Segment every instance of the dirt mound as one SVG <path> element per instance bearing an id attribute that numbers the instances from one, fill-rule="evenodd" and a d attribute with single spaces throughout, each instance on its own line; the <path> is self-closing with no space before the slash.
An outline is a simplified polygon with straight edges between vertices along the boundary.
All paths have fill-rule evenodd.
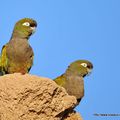
<path id="1" fill-rule="evenodd" d="M 60 87 L 53 81 L 51 79 L 45 78 L 40 77 L 27 74 L 26 75 L 16 74 L 18 73 L 14 74 L 11 74 L 3 76 L 0 77 L 0 120 L 82 120 L 79 114 L 74 112 L 75 111 L 71 112 L 72 110 L 76 105 L 76 98 L 73 96 L 69 96 L 66 92 L 64 88 Z"/>

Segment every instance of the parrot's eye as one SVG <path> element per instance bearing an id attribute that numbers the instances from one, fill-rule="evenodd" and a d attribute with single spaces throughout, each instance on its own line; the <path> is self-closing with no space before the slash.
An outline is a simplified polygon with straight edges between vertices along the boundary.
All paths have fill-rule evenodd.
<path id="1" fill-rule="evenodd" d="M 30 26 L 30 23 L 28 22 L 26 22 L 21 25 L 25 26 Z"/>
<path id="2" fill-rule="evenodd" d="M 86 63 L 82 63 L 81 64 L 83 67 L 87 67 L 87 64 Z"/>

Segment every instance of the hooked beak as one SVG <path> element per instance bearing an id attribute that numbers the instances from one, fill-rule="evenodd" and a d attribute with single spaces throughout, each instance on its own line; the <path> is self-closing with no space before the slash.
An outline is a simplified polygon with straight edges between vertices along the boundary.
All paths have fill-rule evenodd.
<path id="1" fill-rule="evenodd" d="M 92 69 L 87 69 L 88 74 L 86 75 L 88 76 L 92 73 Z"/>
<path id="2" fill-rule="evenodd" d="M 36 29 L 36 27 L 31 27 L 32 33 L 33 35 L 35 33 Z"/>

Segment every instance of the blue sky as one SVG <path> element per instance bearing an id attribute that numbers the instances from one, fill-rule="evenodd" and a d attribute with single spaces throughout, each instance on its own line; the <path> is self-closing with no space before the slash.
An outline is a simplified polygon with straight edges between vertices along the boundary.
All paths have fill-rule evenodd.
<path id="1" fill-rule="evenodd" d="M 38 22 L 38 27 L 36 32 L 30 39 L 30 43 L 34 50 L 35 57 L 33 66 L 30 73 L 33 74 L 46 77 L 53 78 L 63 73 L 68 65 L 75 60 L 80 59 L 87 59 L 93 62 L 94 66 L 93 73 L 89 76 L 85 78 L 85 96 L 81 102 L 81 104 L 76 108 L 82 115 L 85 120 L 115 120 L 120 119 L 120 117 L 96 117 L 92 115 L 95 113 L 120 113 L 120 93 L 119 95 L 120 87 L 120 82 L 119 78 L 120 70 L 119 72 L 120 65 L 119 61 L 120 61 L 120 6 L 120 0 L 56 0 L 19 0 L 21 1 L 13 0 L 1 0 L 0 5 L 0 48 L 10 39 L 11 35 L 15 22 L 22 18 L 27 17 L 33 18 Z"/>

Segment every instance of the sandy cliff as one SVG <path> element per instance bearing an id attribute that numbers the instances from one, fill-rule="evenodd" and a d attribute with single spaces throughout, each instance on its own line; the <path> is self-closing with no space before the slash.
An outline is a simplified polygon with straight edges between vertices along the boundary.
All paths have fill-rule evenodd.
<path id="1" fill-rule="evenodd" d="M 76 98 L 67 94 L 64 88 L 60 87 L 54 83 L 51 79 L 45 78 L 40 77 L 27 74 L 26 75 L 16 74 L 11 74 L 3 76 L 0 77 L 0 120 L 82 120 L 82 119 L 79 114 L 73 111 L 73 110 L 76 105 Z"/>

